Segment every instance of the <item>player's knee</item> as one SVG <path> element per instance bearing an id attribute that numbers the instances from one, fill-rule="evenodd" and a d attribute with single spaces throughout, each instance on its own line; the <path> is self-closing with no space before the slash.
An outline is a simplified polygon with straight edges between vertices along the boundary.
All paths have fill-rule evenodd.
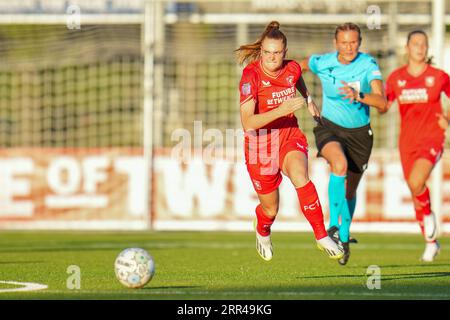
<path id="1" fill-rule="evenodd" d="M 333 174 L 341 176 L 346 175 L 348 166 L 347 163 L 348 162 L 344 159 L 340 159 L 331 163 L 331 169 L 333 173 Z"/>
<path id="2" fill-rule="evenodd" d="M 263 210 L 266 215 L 270 217 L 275 217 L 277 215 L 279 207 L 278 204 L 269 205 L 265 204 L 266 205 L 261 204 Z"/>
<path id="3" fill-rule="evenodd" d="M 288 176 L 292 183 L 296 188 L 306 185 L 308 183 L 309 179 L 307 172 L 303 170 L 296 170 L 295 172 L 291 172 Z"/>
<path id="4" fill-rule="evenodd" d="M 414 196 L 417 195 L 418 195 L 423 191 L 424 185 L 421 181 L 413 180 L 414 179 L 409 179 L 408 182 L 408 186 L 411 192 Z"/>
<path id="5" fill-rule="evenodd" d="M 299 187 L 305 185 L 309 180 L 309 178 L 307 170 L 308 170 L 307 165 L 305 166 L 298 164 L 297 165 L 293 165 L 287 166 L 285 172 L 284 172 L 289 178 L 295 187 Z"/>

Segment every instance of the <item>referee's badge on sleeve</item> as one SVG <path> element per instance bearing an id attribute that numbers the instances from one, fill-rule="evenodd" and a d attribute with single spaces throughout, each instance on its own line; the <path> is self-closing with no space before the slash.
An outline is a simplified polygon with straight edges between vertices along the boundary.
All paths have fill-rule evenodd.
<path id="1" fill-rule="evenodd" d="M 379 70 L 374 70 L 373 72 L 372 70 L 372 75 L 375 76 L 381 76 L 381 71 Z"/>
<path id="2" fill-rule="evenodd" d="M 244 83 L 242 86 L 241 91 L 243 95 L 249 95 L 251 92 L 251 84 L 249 83 Z"/>

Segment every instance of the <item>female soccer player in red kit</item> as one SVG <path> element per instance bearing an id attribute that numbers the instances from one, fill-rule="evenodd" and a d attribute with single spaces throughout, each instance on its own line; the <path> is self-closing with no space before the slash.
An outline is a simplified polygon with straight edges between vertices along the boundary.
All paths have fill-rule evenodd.
<path id="1" fill-rule="evenodd" d="M 287 48 L 287 39 L 279 29 L 279 23 L 274 21 L 268 25 L 258 40 L 254 43 L 240 46 L 237 51 L 240 64 L 248 63 L 243 72 L 240 84 L 240 110 L 241 120 L 245 133 L 245 156 L 247 169 L 260 202 L 256 209 L 256 245 L 258 253 L 266 261 L 272 260 L 273 252 L 270 236 L 271 227 L 278 212 L 279 202 L 279 188 L 282 178 L 281 172 L 289 178 L 296 189 L 302 211 L 312 227 L 319 248 L 327 253 L 331 259 L 340 259 L 343 255 L 342 249 L 328 236 L 324 226 L 322 208 L 314 184 L 309 180 L 308 171 L 307 140 L 298 126 L 294 111 L 307 104 L 309 110 L 316 120 L 320 120 L 320 114 L 308 93 L 301 75 L 301 68 L 297 62 L 285 59 Z M 300 91 L 303 97 L 296 98 L 296 88 Z"/>
<path id="2" fill-rule="evenodd" d="M 440 247 L 439 243 L 436 239 L 437 233 L 437 222 L 434 214 L 431 210 L 429 189 L 425 186 L 434 166 L 439 160 L 443 152 L 446 130 L 448 126 L 448 118 L 443 114 L 441 102 L 441 92 L 450 97 L 450 85 L 449 76 L 442 70 L 432 67 L 427 57 L 428 49 L 428 38 L 425 32 L 417 30 L 409 33 L 407 39 L 406 49 L 408 56 L 408 64 L 392 72 L 386 83 L 386 94 L 389 102 L 388 107 L 397 99 L 401 117 L 401 130 L 399 140 L 400 156 L 404 175 L 413 199 L 417 219 L 426 242 L 426 247 L 422 257 L 422 261 L 433 261 L 435 256 L 439 253 Z"/>

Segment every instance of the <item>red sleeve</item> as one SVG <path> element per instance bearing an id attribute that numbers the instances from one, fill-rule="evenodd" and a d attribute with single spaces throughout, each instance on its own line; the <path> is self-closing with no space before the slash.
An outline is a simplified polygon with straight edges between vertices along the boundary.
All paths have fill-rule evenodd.
<path id="1" fill-rule="evenodd" d="M 293 84 L 296 85 L 300 78 L 302 74 L 302 70 L 300 64 L 294 60 L 288 60 L 288 64 L 287 66 L 288 74 L 292 77 Z"/>
<path id="2" fill-rule="evenodd" d="M 450 97 L 450 82 L 449 75 L 445 72 L 443 70 L 442 75 L 443 79 L 442 80 L 442 87 L 441 91 L 442 91 L 448 96 L 446 97 Z"/>
<path id="3" fill-rule="evenodd" d="M 391 73 L 386 82 L 385 88 L 385 92 L 387 100 L 391 102 L 395 100 L 396 98 L 394 87 L 395 80 L 394 79 L 394 73 Z"/>
<path id="4" fill-rule="evenodd" d="M 251 99 L 257 101 L 258 91 L 257 82 L 258 84 L 257 78 L 258 74 L 254 71 L 246 68 L 243 72 L 239 86 L 240 94 L 240 105 L 244 104 L 245 103 Z"/>
<path id="5" fill-rule="evenodd" d="M 301 67 L 299 63 L 295 61 L 292 61 L 292 64 L 294 68 L 294 71 L 297 75 L 298 73 L 298 77 L 299 79 L 302 74 L 302 70 Z"/>

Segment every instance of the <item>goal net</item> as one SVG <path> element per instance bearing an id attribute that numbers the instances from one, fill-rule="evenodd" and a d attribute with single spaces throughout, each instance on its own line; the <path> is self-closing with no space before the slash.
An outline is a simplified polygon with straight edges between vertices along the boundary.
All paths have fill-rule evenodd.
<path id="1" fill-rule="evenodd" d="M 138 177 L 142 164 L 142 99 L 143 59 L 141 47 L 141 25 L 116 25 L 112 24 L 82 25 L 80 29 L 70 29 L 64 24 L 16 24 L 2 25 L 0 36 L 0 169 L 0 221 L 2 226 L 26 228 L 42 227 L 47 228 L 146 228 L 148 218 Z"/>

